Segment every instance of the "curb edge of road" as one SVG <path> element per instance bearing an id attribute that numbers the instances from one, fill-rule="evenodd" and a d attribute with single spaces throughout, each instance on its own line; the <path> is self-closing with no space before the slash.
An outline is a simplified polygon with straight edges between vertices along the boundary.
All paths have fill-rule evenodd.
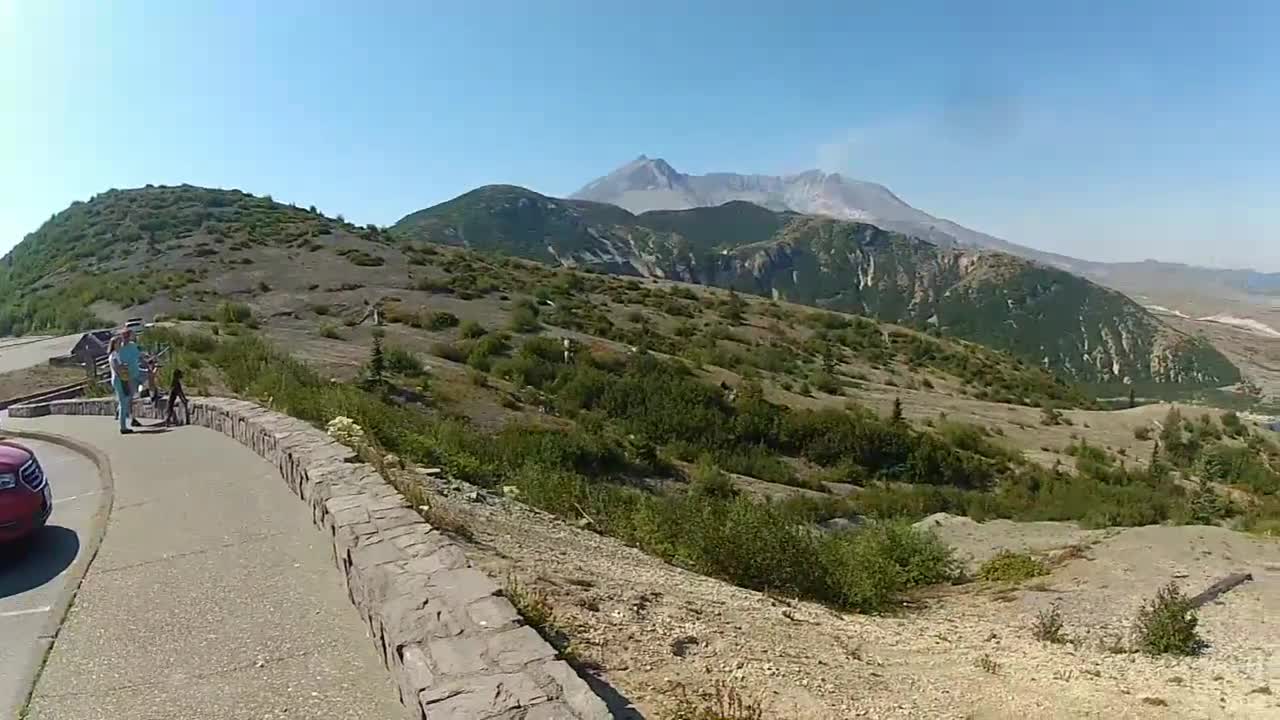
<path id="1" fill-rule="evenodd" d="M 23 713 L 29 705 L 37 683 L 63 623 L 77 595 L 89 567 L 95 559 L 105 534 L 114 499 L 114 477 L 109 459 L 104 452 L 89 444 L 63 435 L 41 431 L 6 428 L 0 429 L 0 436 L 39 441 L 60 446 L 88 458 L 97 468 L 102 484 L 97 507 L 93 515 L 93 530 L 85 539 L 81 553 L 67 570 L 69 590 L 52 605 L 39 638 L 44 651 L 30 676 L 26 681 L 29 686 L 27 698 L 19 709 L 19 717 L 24 717 Z"/>

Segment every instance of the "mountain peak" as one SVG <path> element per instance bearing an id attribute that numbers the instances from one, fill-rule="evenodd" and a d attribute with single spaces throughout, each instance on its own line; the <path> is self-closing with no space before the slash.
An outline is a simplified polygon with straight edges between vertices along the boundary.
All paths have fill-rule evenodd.
<path id="1" fill-rule="evenodd" d="M 686 185 L 687 176 L 680 173 L 662 158 L 652 158 L 642 153 L 634 160 L 618 168 L 607 175 L 588 184 L 569 197 L 624 206 L 633 212 L 642 212 L 655 209 L 683 209 L 698 206 Z M 640 193 L 646 198 L 625 205 L 612 199 L 628 193 Z"/>

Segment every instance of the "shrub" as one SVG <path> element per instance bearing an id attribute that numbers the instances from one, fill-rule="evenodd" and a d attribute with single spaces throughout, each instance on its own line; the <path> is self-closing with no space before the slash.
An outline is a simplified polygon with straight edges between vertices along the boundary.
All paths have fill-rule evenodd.
<path id="1" fill-rule="evenodd" d="M 490 333 L 470 344 L 466 359 L 466 363 L 472 367 L 486 372 L 491 368 L 493 357 L 507 352 L 509 348 L 507 340 L 508 336 L 504 333 Z"/>
<path id="2" fill-rule="evenodd" d="M 841 395 L 841 387 L 837 379 L 832 373 L 824 371 L 816 371 L 810 377 L 810 382 L 813 388 L 828 395 Z"/>
<path id="3" fill-rule="evenodd" d="M 458 326 L 460 321 L 457 316 L 452 313 L 445 311 L 438 311 L 430 314 L 426 321 L 425 325 L 428 330 L 437 331 L 448 329 Z"/>
<path id="4" fill-rule="evenodd" d="M 1141 609 L 1136 625 L 1135 632 L 1138 649 L 1148 654 L 1197 655 L 1207 646 L 1197 633 L 1198 617 L 1190 602 L 1175 583 L 1171 583 L 1159 590 L 1156 596 Z"/>
<path id="5" fill-rule="evenodd" d="M 358 249 L 346 249 L 337 251 L 339 254 L 346 257 L 349 261 L 358 266 L 367 267 L 376 267 L 384 265 L 385 261 L 383 257 L 371 254 Z"/>
<path id="6" fill-rule="evenodd" d="M 454 344 L 445 342 L 434 343 L 431 347 L 431 353 L 436 356 L 454 362 L 461 363 L 466 361 L 466 354 L 463 349 Z"/>
<path id="7" fill-rule="evenodd" d="M 1036 577 L 1048 574 L 1048 570 L 1042 561 L 1026 553 L 1018 553 L 1006 550 L 1002 550 L 993 557 L 985 562 L 978 570 L 978 576 L 985 580 L 1000 582 L 1018 583 Z"/>
<path id="8" fill-rule="evenodd" d="M 480 324 L 473 320 L 467 320 L 461 324 L 460 330 L 460 334 L 463 338 L 470 339 L 475 339 L 485 335 L 488 331 Z"/>
<path id="9" fill-rule="evenodd" d="M 1213 487 L 1202 482 L 1197 487 L 1190 497 L 1187 504 L 1187 524 L 1206 525 L 1216 525 L 1230 514 L 1232 509 L 1229 502 L 1219 495 Z"/>
<path id="10" fill-rule="evenodd" d="M 416 290 L 439 294 L 446 294 L 454 292 L 447 280 L 438 280 L 430 278 L 419 278 L 415 285 Z"/>
<path id="11" fill-rule="evenodd" d="M 215 313 L 215 318 L 218 322 L 230 324 L 243 323 L 249 321 L 252 317 L 252 310 L 247 304 L 234 302 L 223 302 L 217 306 Z"/>
<path id="12" fill-rule="evenodd" d="M 555 615 L 546 593 L 542 590 L 528 588 L 519 582 L 518 578 L 513 574 L 508 576 L 504 589 L 504 594 L 529 626 L 533 628 L 546 638 L 547 631 L 555 627 Z"/>
<path id="13" fill-rule="evenodd" d="M 404 348 L 393 346 L 384 349 L 384 361 L 386 369 L 390 372 L 412 377 L 421 376 L 425 371 L 424 365 L 415 353 Z"/>
<path id="14" fill-rule="evenodd" d="M 1201 453 L 1196 462 L 1201 475 L 1211 480 L 1243 486 L 1258 494 L 1271 494 L 1280 492 L 1280 473 L 1273 471 L 1264 458 L 1259 456 L 1259 451 L 1250 446 L 1234 446 L 1221 443 L 1217 443 Z"/>
<path id="15" fill-rule="evenodd" d="M 1133 432 L 1134 438 L 1140 441 L 1148 441 L 1152 438 L 1151 427 L 1144 425 L 1135 428 Z"/>
<path id="16" fill-rule="evenodd" d="M 1042 610 L 1038 613 L 1033 632 L 1035 638 L 1040 641 L 1058 644 L 1065 643 L 1067 639 L 1063 631 L 1063 621 L 1060 608 L 1056 603 L 1048 608 Z"/>
<path id="17" fill-rule="evenodd" d="M 690 476 L 689 492 L 695 495 L 725 499 L 736 497 L 738 492 L 731 479 L 707 456 L 702 456 L 694 468 Z"/>
<path id="18" fill-rule="evenodd" d="M 319 328 L 318 333 L 320 336 L 328 339 L 341 340 L 343 339 L 338 330 L 332 323 L 326 323 Z"/>
<path id="19" fill-rule="evenodd" d="M 1242 437 L 1248 434 L 1248 430 L 1241 420 L 1238 414 L 1234 411 L 1228 411 L 1219 417 L 1224 430 L 1228 436 L 1235 437 Z"/>
<path id="20" fill-rule="evenodd" d="M 512 312 L 509 324 L 511 331 L 519 333 L 531 333 L 536 332 L 541 328 L 536 307 L 530 302 L 526 300 L 516 305 Z"/>

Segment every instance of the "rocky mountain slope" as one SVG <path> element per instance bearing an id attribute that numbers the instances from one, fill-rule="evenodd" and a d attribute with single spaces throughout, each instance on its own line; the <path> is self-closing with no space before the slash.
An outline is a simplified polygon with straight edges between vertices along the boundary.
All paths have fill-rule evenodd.
<path id="1" fill-rule="evenodd" d="M 995 249 L 1054 265 L 1066 266 L 1080 261 L 1021 246 L 931 215 L 908 204 L 883 185 L 816 170 L 785 176 L 745 175 L 733 173 L 711 173 L 704 175 L 688 175 L 677 171 L 666 161 L 642 156 L 605 176 L 589 183 L 570 197 L 616 205 L 637 213 L 653 210 L 686 209 L 719 205 L 734 200 L 746 201 L 771 209 L 864 222 L 917 237 L 942 246 L 960 245 Z"/>
<path id="2" fill-rule="evenodd" d="M 664 160 L 643 156 L 584 186 L 570 198 L 613 204 L 635 212 L 715 206 L 733 200 L 744 200 L 775 210 L 797 212 L 865 222 L 947 246 L 959 245 L 999 250 L 1077 274 L 1122 291 L 1141 293 L 1173 283 L 1193 286 L 1209 295 L 1241 294 L 1270 295 L 1280 294 L 1280 273 L 1208 268 L 1152 260 L 1117 263 L 1095 262 L 1047 252 L 1008 241 L 929 214 L 910 205 L 882 185 L 815 170 L 784 176 L 748 175 L 720 172 L 694 176 L 679 172 Z"/>
<path id="3" fill-rule="evenodd" d="M 956 247 L 943 247 L 866 223 L 807 216 L 735 200 L 715 207 L 633 214 L 618 207 L 584 200 L 550 198 L 514 186 L 488 186 L 403 218 L 393 229 L 401 237 L 501 252 L 545 262 L 701 283 L 865 315 L 891 322 L 929 328 L 1005 350 L 1079 380 L 1093 382 L 1220 384 L 1238 382 L 1239 372 L 1205 341 L 1175 331 L 1123 295 L 1062 271 L 1003 254 Z M 661 170 L 665 164 L 647 163 L 634 171 Z M 677 193 L 676 186 L 654 192 Z"/>

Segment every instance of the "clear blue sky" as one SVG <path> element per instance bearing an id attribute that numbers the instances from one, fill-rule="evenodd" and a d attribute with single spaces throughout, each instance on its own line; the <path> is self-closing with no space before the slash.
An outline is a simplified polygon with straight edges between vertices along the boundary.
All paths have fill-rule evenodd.
<path id="1" fill-rule="evenodd" d="M 1090 259 L 1164 259 L 1280 270 L 1280 4 L 1272 2 L 990 2 L 776 3 L 758 12 L 746 3 L 593 0 L 365 3 L 287 0 L 198 2 L 0 0 L 0 251 L 72 201 L 112 187 L 182 182 L 243 189 L 381 225 L 484 183 L 508 182 L 563 195 L 641 153 L 665 158 L 681 171 L 792 172 L 816 166 L 884 183 L 917 207 L 1017 242 Z"/>

